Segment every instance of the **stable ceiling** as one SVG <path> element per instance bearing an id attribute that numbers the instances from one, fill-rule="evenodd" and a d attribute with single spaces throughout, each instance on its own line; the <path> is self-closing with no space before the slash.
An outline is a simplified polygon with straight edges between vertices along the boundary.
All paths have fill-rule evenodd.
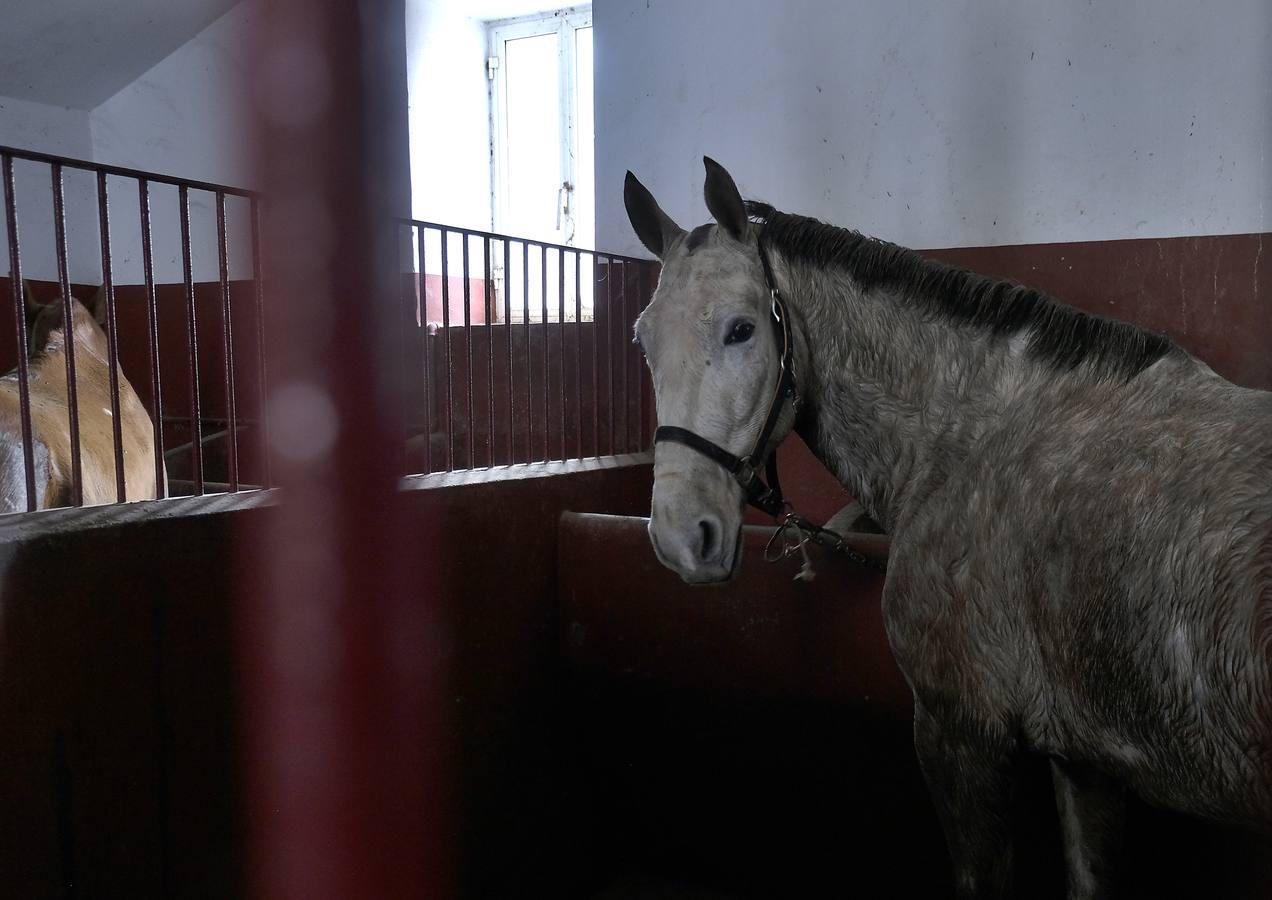
<path id="1" fill-rule="evenodd" d="M 29 101 L 82 109 L 91 109 L 121 90 L 237 4 L 235 0 L 5 0 L 0 20 L 0 95 Z"/>

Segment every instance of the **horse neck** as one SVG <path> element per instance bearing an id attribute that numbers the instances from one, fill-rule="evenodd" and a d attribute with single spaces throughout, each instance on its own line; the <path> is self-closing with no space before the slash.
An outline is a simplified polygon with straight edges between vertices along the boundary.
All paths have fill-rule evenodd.
<path id="1" fill-rule="evenodd" d="M 805 406 L 799 432 L 811 449 L 881 525 L 892 532 L 931 462 L 964 453 L 997 412 L 1009 385 L 1018 385 L 1027 368 L 1016 342 L 934 322 L 909 304 L 882 290 L 861 291 L 847 275 L 797 264 L 782 266 L 797 325 L 797 364 Z"/>

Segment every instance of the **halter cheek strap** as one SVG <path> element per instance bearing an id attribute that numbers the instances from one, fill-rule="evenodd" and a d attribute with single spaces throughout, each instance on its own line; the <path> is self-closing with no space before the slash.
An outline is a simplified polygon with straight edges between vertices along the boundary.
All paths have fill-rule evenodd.
<path id="1" fill-rule="evenodd" d="M 792 336 L 787 308 L 776 285 L 771 265 L 762 243 L 756 242 L 771 300 L 770 315 L 774 338 L 780 355 L 780 372 L 763 425 L 750 454 L 740 457 L 687 429 L 676 426 L 660 426 L 655 430 L 655 443 L 669 441 L 687 446 L 719 464 L 729 472 L 742 488 L 749 504 L 772 516 L 778 516 L 786 509 L 778 476 L 776 454 L 769 455 L 766 466 L 767 485 L 757 472 L 765 462 L 766 450 L 787 401 L 797 409 L 799 402 L 794 369 Z"/>

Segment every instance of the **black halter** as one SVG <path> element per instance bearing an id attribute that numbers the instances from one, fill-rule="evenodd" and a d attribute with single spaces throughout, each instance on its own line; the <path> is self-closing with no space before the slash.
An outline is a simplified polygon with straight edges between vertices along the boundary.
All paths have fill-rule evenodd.
<path id="1" fill-rule="evenodd" d="M 764 424 L 750 454 L 745 457 L 738 457 L 690 430 L 676 426 L 661 426 L 656 429 L 654 442 L 670 441 L 690 447 L 723 466 L 741 486 L 749 504 L 772 516 L 780 516 L 786 505 L 782 495 L 778 474 L 776 452 L 769 456 L 766 467 L 767 484 L 759 477 L 758 470 L 763 462 L 767 446 L 787 400 L 798 410 L 799 401 L 793 361 L 793 344 L 788 312 L 777 286 L 768 257 L 761 241 L 756 242 L 771 300 L 770 311 L 774 337 L 780 354 L 780 372 Z"/>

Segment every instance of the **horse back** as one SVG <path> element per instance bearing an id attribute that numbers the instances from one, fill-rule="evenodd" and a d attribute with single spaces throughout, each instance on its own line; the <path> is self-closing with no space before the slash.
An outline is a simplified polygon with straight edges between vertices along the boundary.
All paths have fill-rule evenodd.
<path id="1" fill-rule="evenodd" d="M 104 337 L 90 317 L 83 321 L 76 311 L 76 384 L 82 502 L 86 505 L 110 503 L 119 499 L 116 480 L 116 452 L 110 386 L 110 367 L 104 355 Z M 40 447 L 41 463 L 37 473 L 39 508 L 70 505 L 73 465 L 64 346 L 57 331 L 44 352 L 31 360 L 28 383 L 33 441 Z M 147 499 L 155 497 L 154 425 L 145 407 L 121 370 L 118 374 L 121 448 L 125 481 L 125 500 Z M 0 438 L 22 450 L 18 377 L 11 375 L 0 380 Z M 23 489 L 21 509 L 25 509 L 25 493 Z"/>

